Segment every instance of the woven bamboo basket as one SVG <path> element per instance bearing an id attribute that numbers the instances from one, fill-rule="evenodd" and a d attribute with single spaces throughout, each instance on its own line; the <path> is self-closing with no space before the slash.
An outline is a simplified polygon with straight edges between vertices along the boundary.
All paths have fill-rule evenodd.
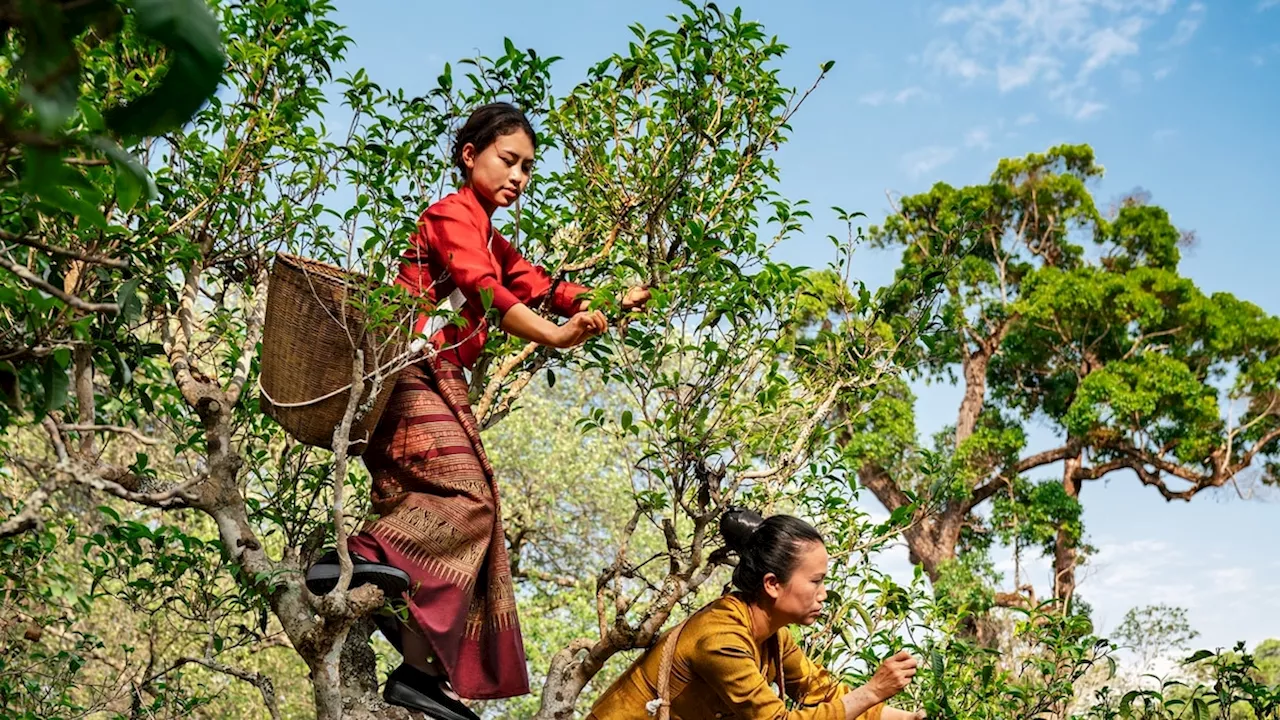
<path id="1" fill-rule="evenodd" d="M 363 349 L 365 374 L 361 402 L 367 402 L 373 373 L 403 355 L 409 343 L 403 332 L 366 330 L 364 315 L 350 300 L 369 286 L 365 277 L 328 264 L 293 255 L 277 254 L 270 276 L 264 326 L 260 381 L 261 408 L 301 443 L 332 450 L 332 438 L 345 413 L 352 385 L 352 364 L 356 342 Z M 380 391 L 369 410 L 351 427 L 349 454 L 361 454 L 387 403 L 394 386 L 394 374 L 384 377 Z"/>

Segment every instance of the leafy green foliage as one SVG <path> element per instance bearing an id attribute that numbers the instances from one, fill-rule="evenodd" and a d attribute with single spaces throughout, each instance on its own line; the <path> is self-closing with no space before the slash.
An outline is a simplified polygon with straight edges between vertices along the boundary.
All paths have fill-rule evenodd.
<path id="1" fill-rule="evenodd" d="M 1018 477 L 1007 491 L 999 493 L 993 498 L 990 522 L 1003 542 L 1011 546 L 1040 548 L 1045 555 L 1052 555 L 1060 531 L 1065 531 L 1065 536 L 1071 543 L 1079 543 L 1084 535 L 1081 520 L 1081 507 L 1079 501 L 1067 495 L 1060 483 L 1052 482 L 1033 483 Z"/>
<path id="2" fill-rule="evenodd" d="M 1223 379 L 1254 406 L 1235 438 L 1262 448 L 1274 423 L 1262 399 L 1277 375 L 1273 320 L 1229 296 L 1201 297 L 1176 276 L 1176 239 L 1163 215 L 1136 207 L 1103 225 L 1084 185 L 1099 172 L 1087 147 L 1065 147 L 1001 165 L 988 188 L 934 188 L 869 239 L 904 248 L 904 272 L 880 293 L 848 278 L 858 214 L 836 209 L 851 237 L 834 241 L 835 267 L 814 272 L 775 261 L 773 247 L 799 232 L 809 208 L 777 194 L 774 152 L 807 94 L 783 86 L 775 65 L 787 48 L 739 12 L 688 2 L 660 28 L 635 27 L 628 49 L 596 63 L 564 98 L 551 95 L 554 59 L 504 41 L 500 52 L 450 64 L 421 96 L 383 87 L 361 70 L 333 77 L 350 43 L 323 0 L 279 0 L 215 5 L 216 26 L 188 0 L 24 4 L 23 24 L 5 37 L 25 61 L 2 85 L 9 135 L 0 239 L 14 265 L 1 281 L 0 519 L 30 518 L 0 540 L 0 701 L 28 717 L 258 714 L 277 697 L 282 718 L 324 714 L 315 638 L 325 630 L 300 586 L 301 569 L 337 534 L 330 513 L 338 487 L 349 492 L 347 531 L 366 510 L 367 475 L 329 454 L 297 445 L 260 412 L 254 392 L 266 275 L 271 253 L 291 250 L 366 274 L 350 301 L 378 328 L 397 328 L 424 307 L 388 285 L 422 209 L 452 186 L 448 140 L 473 105 L 510 98 L 533 115 L 543 150 L 568 162 L 538 173 L 520 208 L 495 220 L 534 262 L 595 288 L 591 303 L 615 315 L 619 290 L 640 281 L 655 285 L 648 315 L 618 318 L 617 330 L 572 354 L 531 348 L 495 332 L 473 377 L 473 395 L 505 482 L 508 525 L 535 671 L 551 685 L 592 666 L 587 698 L 662 627 L 718 590 L 726 558 L 713 531 L 717 514 L 731 501 L 819 517 L 833 550 L 831 617 L 806 638 L 815 655 L 856 682 L 900 646 L 928 657 L 928 673 L 913 699 L 939 718 L 1027 717 L 1069 701 L 1072 684 L 1105 653 L 1083 616 L 1033 609 L 1008 634 L 1019 646 L 1008 658 L 971 642 L 971 630 L 993 603 L 990 562 L 978 553 L 937 565 L 935 592 L 879 573 L 873 559 L 900 536 L 927 537 L 926 518 L 951 512 L 968 521 L 974 492 L 1023 455 L 1025 418 L 1046 412 L 1092 439 L 1131 435 L 1131 415 L 1188 439 L 1169 456 L 1190 464 L 1226 430 L 1192 380 Z M 908 380 L 962 373 L 969 329 L 1010 324 L 993 364 L 993 406 L 975 414 L 962 437 L 919 448 Z M 1082 380 L 1062 375 L 1078 346 L 1043 333 L 1055 315 L 1114 311 L 1154 342 L 1123 362 L 1147 362 Z M 1080 538 L 1078 506 L 1062 488 L 1025 481 L 1019 473 L 993 522 L 1028 545 Z M 898 481 L 888 522 L 874 524 L 853 505 L 856 477 L 873 464 Z M 1044 389 L 999 362 L 1004 352 L 1046 369 Z M 1071 233 L 1089 228 L 1110 251 L 1095 264 Z M 1176 323 L 1193 323 L 1204 343 L 1159 345 Z M 1012 253 L 994 229 L 1028 227 L 1024 246 Z M 538 700 L 572 704 L 584 687 L 569 685 Z M 1112 332 L 1097 347 L 1121 353 L 1133 336 Z M 536 711 L 527 698 L 496 709 L 512 715 Z M 1077 305 L 1054 304 L 1063 290 L 1081 291 Z M 1056 202 L 1056 222 L 1040 211 L 1045 196 Z M 546 393 L 523 394 L 543 376 Z"/>
<path id="3" fill-rule="evenodd" d="M 891 511 L 907 506 L 906 491 L 928 498 L 922 507 L 938 509 L 905 533 L 914 557 L 936 581 L 945 563 L 965 551 L 985 553 L 994 539 L 1055 555 L 1055 595 L 1071 597 L 1084 534 L 1077 499 L 1085 483 L 1128 469 L 1167 499 L 1185 499 L 1226 483 L 1248 468 L 1262 469 L 1261 482 L 1272 482 L 1280 440 L 1280 319 L 1226 293 L 1206 294 L 1179 273 L 1180 247 L 1188 236 L 1176 228 L 1166 210 L 1133 196 L 1109 216 L 1098 210 L 1088 184 L 1103 173 L 1088 145 L 1066 145 L 1024 157 L 1002 160 L 987 183 L 959 189 L 940 182 L 924 193 L 899 199 L 895 213 L 868 231 L 872 245 L 901 250 L 902 261 L 888 298 L 908 298 L 939 271 L 938 258 L 955 258 L 940 280 L 944 293 L 936 324 L 910 339 L 906 379 L 959 384 L 964 394 L 954 422 L 928 446 L 916 437 L 913 401 L 904 384 L 885 383 L 875 397 L 841 400 L 850 409 L 839 430 L 840 441 L 863 484 Z M 1023 425 L 1046 421 L 1059 437 L 1060 447 L 1029 448 Z M 926 450 L 946 459 L 948 483 L 922 470 Z M 1035 479 L 1034 471 L 1064 460 L 1067 465 L 1057 480 Z M 828 288 L 808 312 L 816 323 L 836 295 Z M 989 515 L 982 508 L 995 498 Z"/>
<path id="4" fill-rule="evenodd" d="M 1188 649 L 1188 644 L 1199 635 L 1187 621 L 1185 609 L 1162 604 L 1130 609 L 1112 634 L 1120 646 L 1133 652 L 1143 671 L 1148 671 L 1155 660 Z"/>
<path id="5" fill-rule="evenodd" d="M 1137 689 L 1121 692 L 1105 687 L 1098 692 L 1097 702 L 1080 716 L 1084 720 L 1170 720 L 1187 718 L 1197 720 L 1273 720 L 1280 716 L 1280 686 L 1261 677 L 1255 657 L 1247 653 L 1242 642 L 1231 652 L 1200 650 L 1186 659 L 1183 664 L 1203 674 L 1204 681 L 1191 684 L 1178 680 L 1165 681 L 1159 689 Z"/>

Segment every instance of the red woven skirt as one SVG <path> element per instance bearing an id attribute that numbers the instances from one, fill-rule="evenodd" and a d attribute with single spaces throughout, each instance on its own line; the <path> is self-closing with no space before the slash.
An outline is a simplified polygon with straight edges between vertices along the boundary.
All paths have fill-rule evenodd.
<path id="1" fill-rule="evenodd" d="M 372 477 L 374 511 L 379 515 L 349 540 L 352 551 L 408 572 L 412 582 L 406 596 L 412 621 L 431 644 L 455 691 L 464 698 L 489 699 L 510 697 L 529 693 L 529 680 L 502 526 L 498 493 L 491 466 L 482 447 L 478 424 L 469 405 L 467 383 L 460 368 L 438 360 L 430 366 L 416 365 L 400 372 L 392 396 L 363 457 Z"/>

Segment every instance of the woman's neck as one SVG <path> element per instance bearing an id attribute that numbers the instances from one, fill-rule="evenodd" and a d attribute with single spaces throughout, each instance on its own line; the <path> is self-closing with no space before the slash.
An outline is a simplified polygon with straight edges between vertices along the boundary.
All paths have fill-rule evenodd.
<path id="1" fill-rule="evenodd" d="M 462 189 L 471 194 L 490 219 L 496 210 L 496 206 L 489 201 L 480 193 L 476 191 L 470 183 L 465 183 Z"/>
<path id="2" fill-rule="evenodd" d="M 767 610 L 754 602 L 748 602 L 747 607 L 750 620 L 753 639 L 759 645 L 782 629 L 787 623 L 776 618 Z"/>

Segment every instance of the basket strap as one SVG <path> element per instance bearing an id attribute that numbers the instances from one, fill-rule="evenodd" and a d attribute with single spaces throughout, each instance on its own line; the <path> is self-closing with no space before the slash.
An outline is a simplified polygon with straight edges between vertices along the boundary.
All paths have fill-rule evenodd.
<path id="1" fill-rule="evenodd" d="M 774 635 L 775 643 L 775 656 L 777 664 L 777 679 L 780 698 L 785 705 L 787 700 L 785 675 L 782 657 L 782 632 L 788 631 L 784 628 Z"/>
<path id="2" fill-rule="evenodd" d="M 670 720 L 670 678 L 676 649 L 681 632 L 687 620 L 681 622 L 671 630 L 665 640 L 659 666 L 657 685 L 656 716 L 658 720 Z"/>
<path id="3" fill-rule="evenodd" d="M 688 620 L 686 619 L 673 628 L 665 638 L 658 671 L 657 686 L 657 699 L 649 703 L 650 713 L 656 715 L 657 720 L 670 720 L 670 677 L 674 662 L 674 658 L 680 634 Z M 782 701 L 787 701 L 784 668 L 782 660 L 782 639 L 781 634 L 785 629 L 774 635 L 774 655 L 776 660 L 778 685 Z"/>
<path id="4" fill-rule="evenodd" d="M 261 394 L 272 405 L 279 408 L 289 409 L 305 407 L 319 403 L 332 398 L 351 389 L 354 383 L 349 383 L 321 396 L 305 401 L 286 403 L 275 401 L 261 384 L 261 376 L 258 380 L 258 389 Z M 414 353 L 405 352 L 364 376 L 361 383 L 379 373 L 391 374 L 413 364 Z"/>
<path id="5" fill-rule="evenodd" d="M 446 323 L 445 317 L 433 316 L 429 321 L 422 335 L 411 343 L 407 351 L 392 359 L 365 375 L 361 380 L 361 383 L 380 373 L 388 374 L 396 372 L 413 363 L 418 355 L 425 347 L 429 339 L 441 330 Z M 354 383 L 349 383 L 321 396 L 305 401 L 286 403 L 279 402 L 270 396 L 262 385 L 259 377 L 259 392 L 275 407 L 287 409 L 305 407 L 319 403 L 332 398 L 351 389 Z M 438 304 L 437 308 L 448 312 L 457 310 L 467 301 L 460 291 L 456 290 Z"/>
<path id="6" fill-rule="evenodd" d="M 415 353 L 423 349 L 428 341 L 445 327 L 447 320 L 446 316 L 434 315 L 427 320 L 420 337 L 414 340 L 410 345 L 409 352 Z M 437 303 L 436 310 L 441 310 L 446 313 L 459 311 L 466 302 L 466 296 L 456 287 L 449 296 Z"/>

